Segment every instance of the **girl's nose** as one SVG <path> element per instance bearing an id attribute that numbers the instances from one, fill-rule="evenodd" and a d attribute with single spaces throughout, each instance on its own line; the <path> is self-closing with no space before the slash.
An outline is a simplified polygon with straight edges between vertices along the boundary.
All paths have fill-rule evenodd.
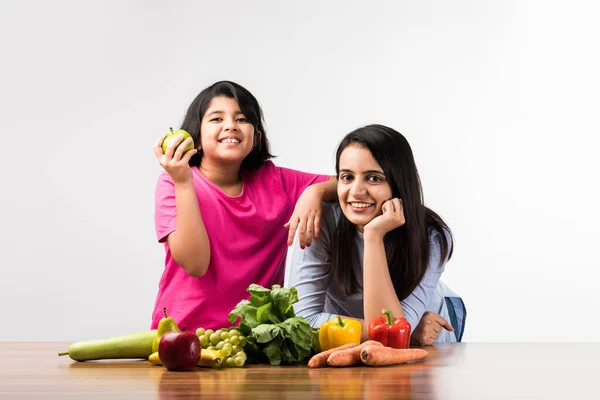
<path id="1" fill-rule="evenodd" d="M 233 119 L 226 118 L 224 124 L 224 129 L 227 130 L 237 131 L 237 122 Z"/>

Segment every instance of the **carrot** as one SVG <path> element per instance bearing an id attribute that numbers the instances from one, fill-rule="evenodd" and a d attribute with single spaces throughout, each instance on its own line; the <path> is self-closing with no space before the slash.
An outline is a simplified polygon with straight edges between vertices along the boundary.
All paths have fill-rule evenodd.
<path id="1" fill-rule="evenodd" d="M 365 365 L 372 366 L 384 366 L 405 363 L 411 361 L 420 360 L 424 358 L 428 355 L 428 351 L 421 349 L 397 349 L 389 347 L 367 346 L 362 349 L 360 354 L 360 358 Z"/>
<path id="2" fill-rule="evenodd" d="M 321 352 L 315 355 L 310 359 L 308 363 L 308 367 L 315 368 L 327 366 L 327 359 L 333 352 L 337 351 L 352 348 L 358 345 L 354 343 L 350 343 L 344 345 Z"/>
<path id="3" fill-rule="evenodd" d="M 346 366 L 357 365 L 361 364 L 361 357 L 360 357 L 362 349 L 367 346 L 371 346 L 375 347 L 379 346 L 383 346 L 381 343 L 373 340 L 368 340 L 357 346 L 347 349 L 342 350 L 338 350 L 332 353 L 327 359 L 327 363 L 329 366 L 340 367 Z"/>

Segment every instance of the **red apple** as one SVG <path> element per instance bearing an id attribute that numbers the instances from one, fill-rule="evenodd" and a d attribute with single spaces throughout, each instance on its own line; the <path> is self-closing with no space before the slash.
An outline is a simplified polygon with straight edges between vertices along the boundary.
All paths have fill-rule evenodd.
<path id="1" fill-rule="evenodd" d="M 162 363 L 168 370 L 175 371 L 180 371 L 193 370 L 196 366 L 200 359 L 201 351 L 201 345 L 199 340 L 194 332 L 165 332 L 160 339 L 158 348 L 159 357 Z"/>

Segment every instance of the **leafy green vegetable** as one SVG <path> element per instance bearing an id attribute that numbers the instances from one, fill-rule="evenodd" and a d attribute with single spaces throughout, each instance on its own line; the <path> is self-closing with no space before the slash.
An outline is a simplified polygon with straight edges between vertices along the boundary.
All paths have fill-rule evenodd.
<path id="1" fill-rule="evenodd" d="M 264 354 L 268 357 L 269 363 L 276 366 L 280 365 L 282 361 L 282 346 L 283 338 L 277 338 L 264 347 L 263 350 Z"/>
<path id="2" fill-rule="evenodd" d="M 289 289 L 279 287 L 279 285 L 274 285 L 270 295 L 271 301 L 274 304 L 279 316 L 283 317 L 282 320 L 295 316 L 293 308 L 294 303 L 298 302 L 297 290 L 293 287 Z"/>
<path id="3" fill-rule="evenodd" d="M 284 288 L 279 285 L 273 285 L 271 290 L 252 283 L 247 290 L 251 295 L 250 300 L 242 300 L 228 315 L 229 322 L 234 324 L 239 317 L 239 323 L 237 329 L 247 337 L 248 342 L 245 348 L 249 362 L 268 362 L 272 365 L 301 363 L 311 355 L 311 351 L 319 352 L 318 329 L 312 329 L 305 318 L 295 316 L 293 305 L 299 299 L 295 288 Z"/>
<path id="4" fill-rule="evenodd" d="M 257 308 L 251 304 L 251 302 L 247 300 L 242 300 L 228 316 L 229 322 L 233 324 L 236 320 L 236 316 L 240 316 L 241 320 L 238 326 L 238 330 L 246 335 L 250 333 L 251 329 L 259 325 L 257 318 Z"/>
<path id="5" fill-rule="evenodd" d="M 250 300 L 254 306 L 258 307 L 270 303 L 270 296 L 271 290 L 265 288 L 259 285 L 251 284 L 247 290 L 252 295 Z"/>
<path id="6" fill-rule="evenodd" d="M 262 324 L 252 330 L 252 335 L 258 343 L 267 343 L 273 340 L 279 336 L 282 336 L 282 329 L 278 325 L 268 324 Z"/>

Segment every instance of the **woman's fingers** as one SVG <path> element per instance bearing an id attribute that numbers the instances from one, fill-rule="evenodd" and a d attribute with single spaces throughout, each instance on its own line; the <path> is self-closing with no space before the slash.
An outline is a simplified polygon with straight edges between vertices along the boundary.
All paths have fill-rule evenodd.
<path id="1" fill-rule="evenodd" d="M 443 328 L 449 331 L 453 331 L 455 329 L 449 324 L 451 323 L 447 321 L 440 315 L 438 315 L 438 322 L 442 328 Z"/>
<path id="2" fill-rule="evenodd" d="M 405 217 L 403 211 L 403 209 L 402 200 L 398 198 L 395 198 L 391 200 L 391 201 L 394 206 L 395 214 L 395 216 L 397 220 L 400 225 L 404 225 L 405 221 Z"/>
<path id="3" fill-rule="evenodd" d="M 383 214 L 390 213 L 390 214 L 394 213 L 394 206 L 392 201 L 391 199 L 386 201 L 385 201 L 382 206 L 382 212 Z"/>
<path id="4" fill-rule="evenodd" d="M 394 209 L 395 213 L 402 213 L 403 211 L 402 203 L 400 199 L 399 198 L 395 198 L 391 200 L 391 201 L 394 206 Z"/>

